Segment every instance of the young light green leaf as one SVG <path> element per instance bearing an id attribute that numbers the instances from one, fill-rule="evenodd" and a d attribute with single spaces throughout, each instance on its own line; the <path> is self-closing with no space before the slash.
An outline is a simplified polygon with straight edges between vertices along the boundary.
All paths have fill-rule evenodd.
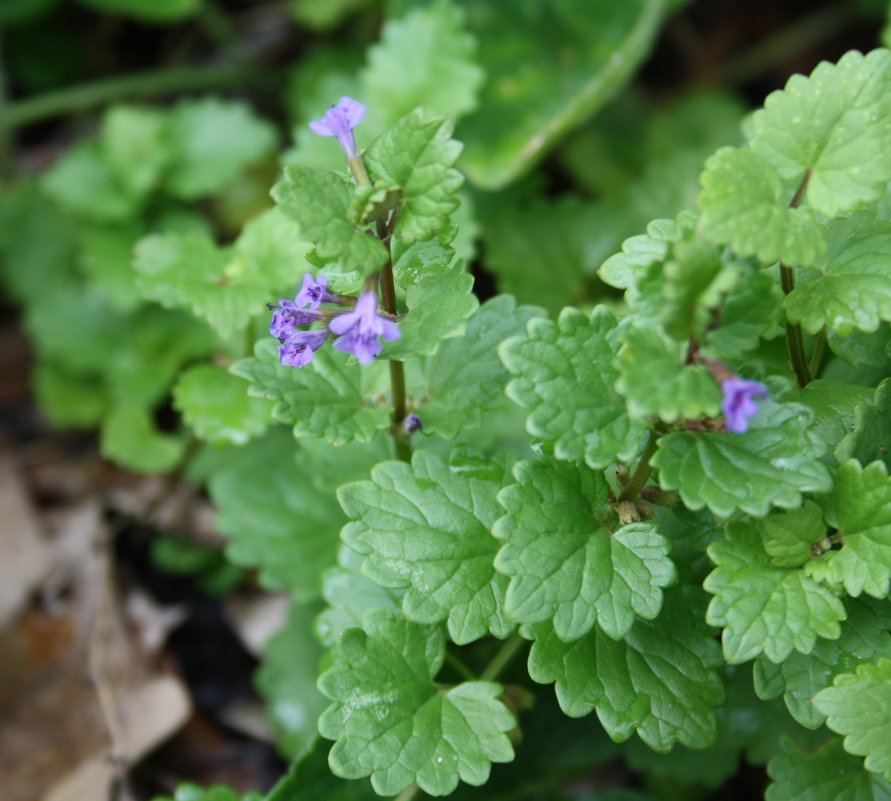
<path id="1" fill-rule="evenodd" d="M 389 19 L 382 27 L 379 43 L 368 49 L 368 65 L 359 76 L 364 90 L 362 95 L 370 109 L 376 109 L 385 124 L 391 124 L 421 105 L 434 114 L 449 115 L 456 119 L 475 109 L 477 105 L 477 96 L 485 75 L 475 62 L 476 42 L 464 29 L 464 13 L 459 7 L 443 3 L 435 3 L 427 7 L 412 10 L 400 19 Z"/>
<path id="2" fill-rule="evenodd" d="M 195 200 L 215 193 L 231 184 L 245 168 L 272 154 L 277 144 L 278 136 L 273 126 L 255 115 L 246 104 L 212 98 L 182 101 L 173 108 L 168 117 L 168 138 L 172 152 L 166 175 L 166 190 L 182 200 Z"/>
<path id="3" fill-rule="evenodd" d="M 729 244 L 738 255 L 754 256 L 764 263 L 781 262 L 803 266 L 817 263 L 822 257 L 825 247 L 823 229 L 809 208 L 790 208 L 791 193 L 766 159 L 752 149 L 726 147 L 719 150 L 707 161 L 701 178 L 702 188 L 698 201 L 701 211 L 699 230 L 704 237 L 718 244 Z"/>
<path id="4" fill-rule="evenodd" d="M 460 133 L 468 145 L 462 164 L 472 182 L 486 189 L 499 189 L 514 180 L 547 152 L 560 136 L 592 115 L 622 87 L 648 52 L 662 20 L 663 4 L 660 0 L 629 4 L 620 0 L 601 1 L 594 16 L 585 0 L 573 0 L 549 9 L 535 3 L 486 6 L 476 3 L 466 3 L 469 30 L 484 44 L 478 56 L 488 79 L 482 90 L 478 111 L 463 121 Z M 557 61 L 552 57 L 557 42 L 563 57 Z"/>
<path id="5" fill-rule="evenodd" d="M 656 328 L 631 325 L 623 329 L 623 343 L 615 362 L 619 375 L 614 387 L 625 399 L 629 415 L 634 418 L 644 418 L 654 415 L 667 422 L 673 422 L 680 417 L 692 419 L 705 415 L 714 416 L 720 411 L 721 389 L 704 366 L 684 364 L 686 346 L 673 340 Z"/>
<path id="6" fill-rule="evenodd" d="M 492 762 L 510 762 L 514 753 L 506 733 L 515 727 L 515 719 L 499 699 L 502 687 L 490 682 L 465 682 L 447 690 L 434 682 L 445 655 L 445 640 L 441 629 L 417 625 L 377 609 L 366 614 L 364 629 L 350 629 L 340 638 L 335 665 L 319 677 L 319 689 L 334 702 L 319 719 L 320 734 L 336 741 L 328 759 L 333 773 L 344 778 L 370 777 L 375 790 L 382 795 L 396 795 L 414 782 L 428 795 L 451 794 L 460 780 L 479 786 L 487 780 Z"/>
<path id="7" fill-rule="evenodd" d="M 651 265 L 665 260 L 669 251 L 669 244 L 681 237 L 683 228 L 678 221 L 671 219 L 656 219 L 647 224 L 647 233 L 633 236 L 622 242 L 621 251 L 609 257 L 597 271 L 598 276 L 608 285 L 621 289 L 628 289 L 633 287 L 641 276 Z"/>
<path id="8" fill-rule="evenodd" d="M 417 410 L 426 430 L 447 438 L 453 438 L 461 431 L 479 426 L 483 412 L 492 410 L 505 401 L 503 393 L 510 376 L 498 357 L 497 349 L 500 342 L 523 330 L 527 321 L 543 314 L 543 310 L 528 306 L 518 306 L 510 295 L 499 295 L 483 304 L 468 318 L 466 335 L 445 341 L 434 356 L 426 361 L 423 374 L 424 398 Z"/>
<path id="9" fill-rule="evenodd" d="M 612 363 L 617 347 L 615 335 L 616 319 L 605 306 L 597 306 L 590 317 L 574 308 L 565 308 L 556 322 L 539 318 L 529 322 L 526 334 L 507 339 L 498 350 L 504 364 L 515 377 L 507 387 L 508 397 L 528 411 L 527 430 L 532 436 L 554 441 L 554 452 L 558 459 L 583 460 L 592 468 L 603 468 L 617 461 L 629 461 L 638 451 L 646 427 L 643 422 L 629 419 L 624 400 L 613 390 L 618 374 Z"/>
<path id="10" fill-rule="evenodd" d="M 715 709 L 724 699 L 724 688 L 716 669 L 721 663 L 719 649 L 712 633 L 688 607 L 685 596 L 679 591 L 666 593 L 666 606 L 654 621 L 637 621 L 624 638 L 615 641 L 596 628 L 573 642 L 564 642 L 547 622 L 529 626 L 525 631 L 535 639 L 529 658 L 529 675 L 539 683 L 555 683 L 558 700 L 565 714 L 576 717 L 587 714 L 593 709 L 610 736 L 621 743 L 635 731 L 648 746 L 659 751 L 668 751 L 676 742 L 698 749 L 713 744 L 716 732 Z"/>
<path id="11" fill-rule="evenodd" d="M 891 321 L 891 280 L 885 268 L 891 256 L 891 222 L 877 222 L 873 212 L 862 212 L 843 219 L 831 221 L 827 228 L 827 251 L 817 264 L 817 273 L 804 272 L 796 286 L 787 296 L 784 305 L 790 322 L 799 322 L 807 332 L 816 333 L 826 326 L 843 334 L 855 329 L 873 332 L 882 321 Z"/>
<path id="12" fill-rule="evenodd" d="M 317 688 L 316 681 L 323 650 L 312 634 L 312 624 L 316 606 L 296 603 L 292 603 L 284 627 L 264 644 L 261 664 L 255 676 L 255 686 L 265 702 L 269 722 L 277 736 L 279 749 L 288 759 L 296 759 L 309 751 L 317 737 L 317 720 L 327 705 L 327 701 Z"/>
<path id="13" fill-rule="evenodd" d="M 821 501 L 828 524 L 836 529 L 842 543 L 842 549 L 830 551 L 808 566 L 811 576 L 845 588 L 848 594 L 857 597 L 863 592 L 877 598 L 887 598 L 891 584 L 891 479 L 883 462 L 875 462 L 864 468 L 852 458 L 838 467 L 832 492 Z"/>
<path id="14" fill-rule="evenodd" d="M 130 194 L 113 173 L 103 159 L 98 145 L 95 141 L 74 146 L 45 173 L 41 182 L 42 189 L 62 207 L 77 217 L 101 223 L 126 221 L 137 214 L 140 203 L 138 198 Z"/>
<path id="15" fill-rule="evenodd" d="M 342 539 L 349 547 L 366 557 L 362 571 L 382 586 L 407 589 L 402 606 L 407 619 L 422 623 L 436 623 L 447 619 L 450 637 L 461 645 L 491 634 L 504 639 L 515 628 L 504 614 L 504 596 L 509 580 L 495 571 L 493 561 L 500 544 L 489 532 L 501 512 L 495 497 L 503 483 L 503 467 L 491 465 L 492 478 L 465 474 L 431 453 L 420 451 L 414 453 L 411 465 L 401 462 L 385 462 L 372 469 L 371 480 L 341 486 L 337 496 L 351 522 L 342 530 Z"/>
<path id="16" fill-rule="evenodd" d="M 168 472 L 176 466 L 184 452 L 185 442 L 181 438 L 163 433 L 156 428 L 150 409 L 134 404 L 119 404 L 112 408 L 104 418 L 101 431 L 100 448 L 103 456 L 133 471 L 152 474 Z"/>
<path id="17" fill-rule="evenodd" d="M 742 520 L 732 522 L 726 528 L 726 540 L 712 543 L 708 549 L 709 556 L 717 566 L 704 582 L 703 587 L 714 596 L 709 605 L 706 619 L 709 624 L 723 628 L 722 641 L 725 657 L 729 663 L 745 662 L 763 652 L 772 662 L 781 663 L 794 649 L 806 654 L 812 651 L 818 637 L 837 639 L 840 633 L 839 621 L 845 620 L 845 609 L 837 597 L 799 569 L 774 567 L 761 543 L 763 521 Z"/>
<path id="18" fill-rule="evenodd" d="M 252 317 L 266 313 L 265 305 L 278 291 L 295 283 L 305 259 L 306 245 L 299 239 L 296 227 L 277 211 L 271 210 L 250 221 L 232 248 L 220 248 L 206 236 L 198 234 L 156 234 L 143 239 L 137 247 L 134 265 L 137 272 L 137 285 L 144 296 L 168 308 L 186 308 L 225 337 L 243 329 Z"/>
<path id="19" fill-rule="evenodd" d="M 338 565 L 327 570 L 322 575 L 322 595 L 328 606 L 317 616 L 314 626 L 314 632 L 321 643 L 327 647 L 333 647 L 347 628 L 361 628 L 365 612 L 370 609 L 381 609 L 395 614 L 400 610 L 403 593 L 383 586 L 363 575 L 360 571 L 364 559 L 350 548 L 342 544 L 338 553 Z"/>
<path id="20" fill-rule="evenodd" d="M 768 772 L 773 782 L 766 790 L 766 801 L 824 801 L 830 798 L 834 801 L 891 801 L 891 784 L 865 768 L 862 761 L 846 754 L 839 739 L 834 738 L 813 753 L 801 750 L 789 738 L 783 741 L 783 751 L 769 763 Z"/>
<path id="21" fill-rule="evenodd" d="M 814 729 L 825 723 L 826 716 L 815 707 L 812 700 L 818 692 L 830 686 L 837 675 L 854 671 L 860 664 L 880 656 L 891 657 L 891 609 L 885 602 L 874 602 L 867 599 L 848 599 L 846 603 L 847 618 L 841 630 L 841 636 L 836 640 L 818 639 L 811 654 L 791 653 L 781 665 L 773 665 L 759 657 L 755 670 L 756 689 L 763 698 L 782 693 L 789 712 L 803 726 Z M 770 682 L 775 675 L 776 683 Z"/>
<path id="22" fill-rule="evenodd" d="M 378 431 L 387 427 L 389 420 L 388 410 L 365 399 L 362 380 L 376 370 L 363 370 L 356 362 L 350 363 L 348 354 L 326 347 L 318 351 L 310 365 L 298 368 L 280 364 L 276 340 L 264 339 L 255 344 L 255 357 L 243 359 L 231 367 L 233 373 L 251 381 L 254 385 L 249 391 L 252 395 L 277 401 L 272 414 L 279 421 L 293 426 L 295 437 L 323 438 L 334 444 L 343 444 L 351 441 L 370 442 Z"/>
<path id="23" fill-rule="evenodd" d="M 348 218 L 353 185 L 344 177 L 336 173 L 326 172 L 295 164 L 285 168 L 283 178 L 272 188 L 272 195 L 283 212 L 299 224 L 301 238 L 313 243 L 317 255 L 322 259 L 336 262 L 339 269 L 345 272 L 355 271 L 361 276 L 370 275 L 380 270 L 389 258 L 386 249 L 377 238 L 355 226 Z"/>
<path id="24" fill-rule="evenodd" d="M 173 389 L 173 405 L 199 438 L 212 443 L 242 445 L 263 433 L 271 422 L 272 402 L 248 395 L 249 384 L 242 379 L 230 374 L 223 368 L 211 364 L 195 365 L 182 373 Z"/>
<path id="25" fill-rule="evenodd" d="M 237 565 L 260 568 L 260 581 L 268 589 L 288 589 L 300 602 L 318 598 L 320 572 L 335 563 L 339 529 L 344 519 L 332 493 L 321 493 L 312 483 L 312 477 L 296 458 L 297 450 L 293 439 L 279 428 L 233 452 L 223 466 L 212 474 L 208 484 L 209 492 L 218 510 L 216 527 L 228 537 L 227 556 Z"/>
<path id="26" fill-rule="evenodd" d="M 853 420 L 849 433 L 838 443 L 835 453 L 836 459 L 841 462 L 854 457 L 864 466 L 881 459 L 887 466 L 891 466 L 891 379 L 886 379 L 877 386 L 873 400 L 861 402 L 855 409 Z"/>
<path id="27" fill-rule="evenodd" d="M 659 438 L 659 448 L 651 463 L 659 470 L 658 480 L 662 489 L 678 491 L 688 507 L 695 510 L 708 506 L 717 516 L 728 517 L 737 509 L 758 517 L 768 514 L 769 507 L 794 508 L 802 503 L 802 492 L 827 492 L 831 486 L 830 473 L 819 459 L 825 450 L 825 443 L 809 429 L 814 420 L 811 410 L 799 404 L 780 404 L 766 400 L 750 423 L 750 429 L 744 434 L 709 431 L 674 432 Z"/>
<path id="28" fill-rule="evenodd" d="M 457 191 L 463 183 L 463 177 L 453 166 L 461 150 L 461 145 L 451 138 L 452 121 L 438 117 L 429 117 L 420 109 L 416 109 L 401 119 L 391 128 L 371 143 L 364 155 L 367 170 L 375 182 L 381 181 L 401 188 L 402 202 L 392 234 L 407 245 L 419 240 L 427 239 L 447 226 L 451 214 L 458 206 Z"/>
<path id="29" fill-rule="evenodd" d="M 856 51 L 847 52 L 836 64 L 821 62 L 809 77 L 794 75 L 784 89 L 768 96 L 763 109 L 755 112 L 752 119 L 754 136 L 750 145 L 766 159 L 785 181 L 796 186 L 807 178 L 806 200 L 811 207 L 830 217 L 881 197 L 891 176 L 891 156 L 886 145 L 888 127 L 891 123 L 891 52 L 879 49 L 865 55 Z"/>
<path id="30" fill-rule="evenodd" d="M 407 315 L 399 322 L 401 337 L 396 342 L 384 344 L 382 358 L 404 359 L 416 355 L 430 355 L 436 352 L 442 342 L 450 338 L 462 336 L 466 329 L 466 320 L 480 304 L 472 292 L 474 277 L 465 270 L 463 263 L 459 262 L 442 276 L 422 281 L 410 287 L 406 294 Z"/>
<path id="31" fill-rule="evenodd" d="M 103 159 L 119 183 L 132 197 L 143 197 L 156 187 L 172 155 L 172 146 L 167 137 L 167 120 L 164 112 L 157 109 L 128 106 L 114 106 L 104 115 L 99 141 Z"/>
<path id="32" fill-rule="evenodd" d="M 849 753 L 865 757 L 865 767 L 872 772 L 883 775 L 886 780 L 891 781 L 891 659 L 882 658 L 860 665 L 855 672 L 842 674 L 836 677 L 832 686 L 821 691 L 814 697 L 813 702 L 817 709 L 827 717 L 827 724 L 830 729 L 844 736 L 844 748 Z"/>
<path id="33" fill-rule="evenodd" d="M 507 512 L 494 526 L 493 534 L 505 542 L 494 561 L 497 569 L 510 577 L 506 600 L 507 614 L 519 623 L 534 623 L 552 620 L 556 635 L 569 642 L 586 634 L 596 624 L 613 639 L 625 636 L 637 617 L 653 619 L 662 607 L 662 589 L 676 581 L 676 569 L 668 556 L 670 544 L 651 523 L 636 523 L 620 527 L 617 521 L 610 521 L 611 508 L 607 505 L 608 487 L 601 474 L 572 463 L 548 459 L 519 463 L 513 470 L 518 483 L 506 487 L 497 498 Z"/>

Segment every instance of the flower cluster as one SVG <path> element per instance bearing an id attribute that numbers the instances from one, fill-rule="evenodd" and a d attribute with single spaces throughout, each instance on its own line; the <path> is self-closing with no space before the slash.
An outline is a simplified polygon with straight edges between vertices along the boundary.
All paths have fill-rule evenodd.
<path id="1" fill-rule="evenodd" d="M 280 300 L 276 305 L 270 305 L 273 315 L 269 330 L 280 342 L 279 357 L 282 364 L 299 368 L 311 362 L 315 353 L 330 337 L 335 337 L 334 348 L 354 355 L 361 364 L 371 363 L 382 350 L 381 340 L 394 341 L 399 339 L 400 333 L 397 324 L 378 313 L 376 293 L 367 290 L 361 294 L 351 311 L 338 311 L 319 308 L 322 303 L 341 303 L 344 299 L 327 292 L 327 278 L 321 276 L 317 279 L 307 272 L 304 276 L 301 289 L 294 300 Z M 320 322 L 326 323 L 325 327 L 300 330 L 300 326 L 307 326 Z"/>

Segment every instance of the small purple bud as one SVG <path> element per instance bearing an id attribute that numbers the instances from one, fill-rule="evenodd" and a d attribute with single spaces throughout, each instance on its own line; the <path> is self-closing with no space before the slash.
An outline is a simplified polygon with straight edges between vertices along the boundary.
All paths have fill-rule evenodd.
<path id="1" fill-rule="evenodd" d="M 299 368 L 308 364 L 313 360 L 314 352 L 323 346 L 328 337 L 328 332 L 324 329 L 309 331 L 294 331 L 283 343 L 279 349 L 280 364 Z"/>
<path id="2" fill-rule="evenodd" d="M 723 394 L 722 409 L 725 417 L 726 429 L 734 433 L 745 433 L 748 429 L 749 425 L 748 421 L 758 413 L 759 407 L 754 398 L 767 398 L 767 388 L 759 382 L 748 380 L 734 376 L 724 380 L 721 385 Z"/>
<path id="3" fill-rule="evenodd" d="M 291 336 L 295 326 L 309 325 L 322 319 L 322 315 L 316 312 L 300 310 L 295 302 L 281 299 L 277 305 L 268 307 L 274 312 L 269 329 L 270 334 L 283 342 Z"/>
<path id="4" fill-rule="evenodd" d="M 360 103 L 348 97 L 342 97 L 337 104 L 330 107 L 321 119 L 310 122 L 308 127 L 319 136 L 335 136 L 348 158 L 353 159 L 357 154 L 353 129 L 364 120 L 366 113 L 366 107 Z"/>
<path id="5" fill-rule="evenodd" d="M 331 302 L 334 298 L 326 291 L 328 279 L 325 275 L 319 276 L 318 280 L 314 279 L 311 273 L 306 273 L 303 277 L 302 286 L 295 299 L 296 307 L 303 308 L 309 306 L 310 310 L 316 310 L 322 302 Z"/>
<path id="6" fill-rule="evenodd" d="M 329 324 L 330 330 L 339 337 L 333 344 L 333 348 L 353 354 L 361 364 L 370 363 L 378 356 L 382 348 L 379 337 L 389 341 L 398 340 L 401 335 L 396 324 L 377 313 L 377 298 L 374 292 L 362 292 L 353 311 L 343 313 L 333 318 Z"/>
<path id="7" fill-rule="evenodd" d="M 416 413 L 409 413 L 406 417 L 403 422 L 405 432 L 410 435 L 423 428 L 423 423 L 420 417 Z"/>

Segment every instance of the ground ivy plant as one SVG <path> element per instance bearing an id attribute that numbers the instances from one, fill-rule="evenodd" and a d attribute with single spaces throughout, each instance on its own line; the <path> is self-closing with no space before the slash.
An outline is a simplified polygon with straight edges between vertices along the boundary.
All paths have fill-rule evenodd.
<path id="1" fill-rule="evenodd" d="M 598 274 L 622 299 L 552 315 L 502 294 L 477 305 L 467 267 L 454 254 L 460 149 L 448 120 L 416 108 L 362 147 L 363 104 L 345 96 L 308 127 L 342 148 L 348 172 L 288 165 L 271 195 L 309 247 L 295 297 L 270 299 L 270 335 L 230 368 L 281 424 L 243 446 L 240 458 L 207 472 L 234 562 L 258 569 L 266 586 L 291 590 L 297 600 L 286 628 L 269 647 L 294 659 L 291 672 L 305 730 L 291 751 L 300 758 L 269 799 L 439 796 L 494 797 L 470 789 L 526 769 L 515 754 L 550 718 L 538 685 L 552 685 L 560 711 L 626 745 L 628 763 L 653 775 L 677 776 L 697 765 L 705 785 L 732 775 L 740 754 L 769 770 L 768 800 L 891 798 L 891 507 L 888 326 L 891 310 L 891 52 L 879 50 L 819 65 L 809 77 L 795 76 L 747 120 L 743 145 L 719 149 L 705 164 L 697 208 L 652 223 L 603 264 Z M 141 243 L 136 267 L 147 283 L 173 245 L 162 239 Z M 180 393 L 195 429 L 215 408 L 195 377 L 195 392 Z M 193 245 L 179 240 L 176 265 L 194 257 Z M 277 681 L 269 664 L 259 684 Z"/>

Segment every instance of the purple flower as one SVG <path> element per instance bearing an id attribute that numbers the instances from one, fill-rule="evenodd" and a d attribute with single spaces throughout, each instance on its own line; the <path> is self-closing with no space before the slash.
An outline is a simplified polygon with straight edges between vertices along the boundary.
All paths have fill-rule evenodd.
<path id="1" fill-rule="evenodd" d="M 303 277 L 302 287 L 295 299 L 296 306 L 304 309 L 307 305 L 313 311 L 317 309 L 322 302 L 331 302 L 335 298 L 326 291 L 328 279 L 325 275 L 319 276 L 318 280 L 314 279 L 311 273 L 305 273 Z"/>
<path id="2" fill-rule="evenodd" d="M 291 337 L 294 332 L 294 327 L 308 325 L 321 319 L 321 314 L 311 311 L 300 310 L 294 301 L 281 300 L 274 306 L 270 304 L 269 308 L 274 311 L 269 330 L 270 334 L 283 342 Z"/>
<path id="3" fill-rule="evenodd" d="M 414 413 L 410 413 L 404 419 L 403 424 L 405 432 L 410 435 L 423 428 L 423 423 L 420 417 Z"/>
<path id="4" fill-rule="evenodd" d="M 328 332 L 324 329 L 308 331 L 294 331 L 287 340 L 283 340 L 283 344 L 279 347 L 279 357 L 282 364 L 298 368 L 310 363 L 313 359 L 314 352 L 323 346 L 328 337 Z"/>
<path id="5" fill-rule="evenodd" d="M 723 394 L 722 409 L 725 417 L 726 429 L 734 433 L 743 433 L 747 431 L 749 426 L 748 421 L 758 413 L 759 407 L 754 398 L 767 398 L 767 389 L 763 384 L 734 376 L 724 380 L 721 385 Z"/>
<path id="6" fill-rule="evenodd" d="M 341 314 L 332 319 L 329 325 L 330 330 L 339 336 L 332 346 L 336 349 L 353 354 L 361 364 L 366 364 L 374 360 L 379 354 L 382 348 L 379 337 L 389 341 L 394 341 L 400 339 L 400 333 L 395 323 L 377 314 L 377 299 L 374 292 L 366 291 L 360 296 L 353 311 Z"/>
<path id="7" fill-rule="evenodd" d="M 330 107 L 321 119 L 310 122 L 308 127 L 319 136 L 335 136 L 349 159 L 355 158 L 357 154 L 353 129 L 364 120 L 366 113 L 366 107 L 360 103 L 348 97 L 342 97 L 336 105 Z"/>

